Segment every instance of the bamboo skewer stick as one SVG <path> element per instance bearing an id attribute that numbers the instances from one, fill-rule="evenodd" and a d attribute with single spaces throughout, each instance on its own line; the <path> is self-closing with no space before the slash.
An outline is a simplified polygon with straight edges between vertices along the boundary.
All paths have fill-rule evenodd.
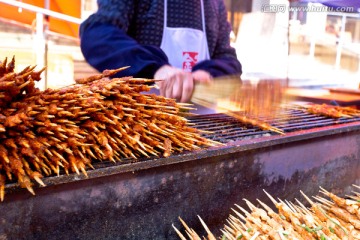
<path id="1" fill-rule="evenodd" d="M 202 146 L 213 146 L 217 144 L 200 136 L 200 132 L 187 126 L 187 119 L 180 115 L 180 109 L 191 110 L 191 105 L 183 104 L 177 104 L 174 100 L 152 95 L 143 95 L 139 93 L 151 89 L 144 84 L 157 82 L 157 80 L 133 78 L 129 77 L 108 79 L 128 67 L 111 70 L 106 70 L 101 74 L 78 80 L 76 84 L 56 90 L 48 89 L 42 92 L 35 88 L 34 81 L 39 81 L 44 68 L 39 71 L 34 71 L 35 67 L 28 66 L 19 73 L 13 72 L 14 59 L 7 65 L 7 59 L 0 64 L 0 105 L 1 113 L 5 116 L 3 121 L 0 117 L 0 133 L 8 139 L 0 141 L 0 164 L 4 164 L 5 175 L 0 174 L 0 178 L 4 178 L 5 183 L 13 178 L 34 194 L 31 184 L 32 179 L 40 185 L 44 183 L 40 178 L 41 174 L 48 175 L 55 174 L 59 175 L 62 168 L 66 174 L 73 172 L 87 176 L 86 167 L 93 168 L 91 161 L 121 161 L 121 157 L 134 158 L 148 157 L 152 155 L 158 156 L 163 154 L 167 156 L 174 151 L 195 150 Z M 16 155 L 15 159 L 23 159 L 23 165 L 27 167 L 24 173 L 14 168 L 12 155 Z M 36 170 L 40 175 L 33 174 Z M 0 194 L 2 186 L 0 180 Z M 157 123 L 152 123 L 155 118 Z"/>
<path id="2" fill-rule="evenodd" d="M 248 200 L 244 199 L 245 203 L 249 207 L 250 212 L 239 205 L 234 204 L 242 213 L 232 209 L 236 216 L 230 215 L 224 228 L 220 230 L 222 234 L 222 239 L 226 240 L 241 239 L 299 239 L 358 239 L 360 236 L 360 216 L 356 215 L 346 211 L 347 207 L 355 205 L 359 207 L 356 201 L 343 199 L 320 187 L 320 192 L 332 200 L 329 200 L 316 195 L 313 201 L 301 191 L 301 193 L 311 206 L 310 208 L 305 207 L 298 199 L 295 199 L 297 204 L 286 200 L 276 199 L 264 190 L 265 193 L 278 210 L 278 214 L 264 203 L 258 199 L 257 200 L 263 208 L 258 208 Z M 214 236 L 206 224 L 200 220 L 208 235 L 202 239 L 212 240 Z M 194 239 L 194 230 L 190 228 L 181 220 L 188 234 L 189 239 Z M 177 234 L 182 236 L 181 239 L 187 239 L 177 230 Z M 359 194 L 355 192 L 355 199 Z"/>

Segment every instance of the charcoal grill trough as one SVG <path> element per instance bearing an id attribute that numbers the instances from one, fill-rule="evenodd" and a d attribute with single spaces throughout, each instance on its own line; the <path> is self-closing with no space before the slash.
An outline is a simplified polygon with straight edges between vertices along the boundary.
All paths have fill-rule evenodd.
<path id="1" fill-rule="evenodd" d="M 180 229 L 179 216 L 194 228 L 202 229 L 197 218 L 199 214 L 211 230 L 220 229 L 235 203 L 242 205 L 244 197 L 255 203 L 256 198 L 265 199 L 263 189 L 276 196 L 290 200 L 301 198 L 300 189 L 310 196 L 317 194 L 319 185 L 334 193 L 343 196 L 351 191 L 351 184 L 360 184 L 360 117 L 335 119 L 311 114 L 289 108 L 286 113 L 273 121 L 272 125 L 284 131 L 284 135 L 261 130 L 255 127 L 244 125 L 234 118 L 223 114 L 202 115 L 189 118 L 189 122 L 196 128 L 208 131 L 204 136 L 224 144 L 219 146 L 197 151 L 175 154 L 167 158 L 151 158 L 135 160 L 126 159 L 116 164 L 100 162 L 94 164 L 95 170 L 88 170 L 88 176 L 72 174 L 44 178 L 45 187 L 35 187 L 36 196 L 32 196 L 26 189 L 21 189 L 14 184 L 7 184 L 5 199 L 0 205 L 0 239 L 179 239 L 171 226 L 173 222 Z"/>

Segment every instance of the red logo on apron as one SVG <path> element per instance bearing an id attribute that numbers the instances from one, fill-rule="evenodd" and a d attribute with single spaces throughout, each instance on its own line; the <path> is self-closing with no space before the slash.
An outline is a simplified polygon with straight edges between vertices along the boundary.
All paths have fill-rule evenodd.
<path id="1" fill-rule="evenodd" d="M 183 69 L 184 71 L 188 71 L 190 72 L 195 64 L 197 63 L 198 59 L 199 52 L 183 52 Z"/>

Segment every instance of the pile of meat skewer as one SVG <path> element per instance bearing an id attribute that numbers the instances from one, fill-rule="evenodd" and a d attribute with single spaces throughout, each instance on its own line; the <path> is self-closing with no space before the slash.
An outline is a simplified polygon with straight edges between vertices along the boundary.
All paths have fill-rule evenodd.
<path id="1" fill-rule="evenodd" d="M 198 130 L 188 126 L 186 118 L 180 116 L 180 111 L 190 107 L 176 103 L 173 99 L 140 93 L 151 90 L 149 84 L 156 80 L 138 79 L 129 77 L 108 79 L 108 77 L 123 69 L 106 70 L 101 74 L 78 80 L 77 84 L 56 90 L 50 89 L 39 91 L 35 86 L 35 81 L 39 81 L 42 70 L 35 72 L 33 67 L 27 67 L 18 73 L 14 72 L 15 61 L 14 57 L 8 64 L 6 60 L 0 63 L 0 199 L 4 200 L 5 184 L 11 182 L 16 182 L 34 194 L 32 186 L 34 181 L 44 185 L 41 179 L 45 175 L 59 174 L 62 169 L 65 173 L 73 172 L 87 174 L 86 169 L 92 166 L 93 160 L 108 161 L 120 161 L 125 158 L 136 158 L 162 155 L 166 157 L 175 151 L 190 150 L 198 149 L 202 146 L 212 146 L 216 143 L 201 137 Z"/>
<path id="2" fill-rule="evenodd" d="M 221 230 L 223 234 L 221 239 L 226 240 L 236 240 L 241 239 L 245 240 L 266 239 L 286 240 L 287 239 L 316 239 L 320 240 L 333 239 L 360 239 L 360 193 L 355 191 L 353 196 L 347 196 L 347 199 L 341 198 L 330 192 L 320 187 L 321 196 L 315 196 L 313 201 L 301 191 L 302 194 L 309 204 L 310 208 L 305 207 L 300 201 L 296 199 L 296 204 L 288 201 L 276 200 L 269 194 L 265 192 L 274 204 L 278 211 L 277 213 L 271 208 L 260 200 L 256 200 L 261 207 L 257 207 L 249 201 L 245 199 L 244 200 L 251 211 L 247 210 L 236 204 L 237 209 L 232 209 L 234 213 L 227 220 L 227 225 Z M 189 239 L 196 240 L 206 239 L 211 240 L 217 239 L 199 216 L 201 222 L 207 233 L 207 238 L 202 238 L 181 219 L 180 220 L 185 228 L 186 233 Z M 173 226 L 181 239 L 186 240 L 185 236 L 176 228 Z M 354 185 L 355 188 L 360 189 L 359 186 Z"/>

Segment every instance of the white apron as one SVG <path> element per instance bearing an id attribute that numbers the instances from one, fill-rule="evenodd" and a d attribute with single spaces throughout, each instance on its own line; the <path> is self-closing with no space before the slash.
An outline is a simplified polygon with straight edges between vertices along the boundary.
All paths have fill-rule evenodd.
<path id="1" fill-rule="evenodd" d="M 203 4 L 203 0 L 201 0 L 202 30 L 193 29 L 189 28 L 173 28 L 167 27 L 167 0 L 164 0 L 164 27 L 162 41 L 160 46 L 167 56 L 171 66 L 179 68 L 185 71 L 191 72 L 193 66 L 200 61 L 210 59 L 210 56 L 207 42 L 205 20 L 204 8 Z M 196 104 L 193 106 L 198 110 L 192 110 L 191 112 L 199 114 L 206 114 L 215 113 L 215 111 Z M 149 92 L 159 95 L 159 89 L 152 88 Z"/>
<path id="2" fill-rule="evenodd" d="M 193 66 L 200 61 L 210 59 L 209 51 L 207 42 L 205 20 L 204 8 L 203 4 L 203 0 L 200 0 L 201 4 L 202 27 L 202 31 L 197 29 L 185 28 L 171 28 L 167 26 L 167 0 L 164 0 L 164 22 L 162 42 L 160 47 L 164 51 L 167 56 L 169 60 L 170 65 L 184 70 L 185 71 L 191 72 Z"/>

